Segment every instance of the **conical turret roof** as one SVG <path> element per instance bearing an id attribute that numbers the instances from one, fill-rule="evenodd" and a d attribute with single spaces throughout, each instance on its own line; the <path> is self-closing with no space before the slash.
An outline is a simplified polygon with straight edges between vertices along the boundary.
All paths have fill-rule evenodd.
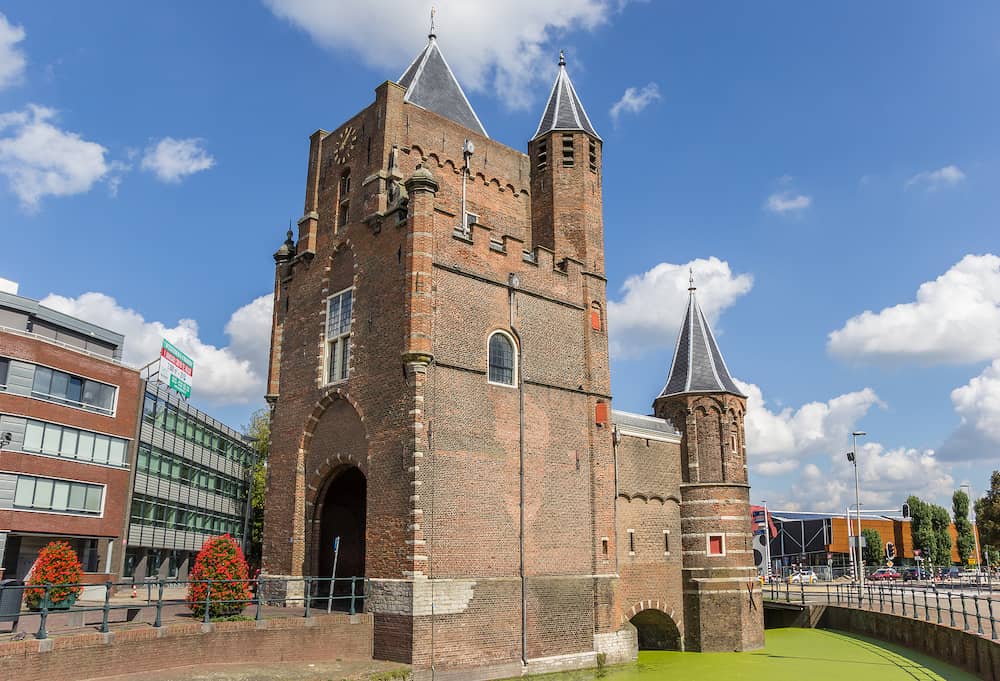
<path id="1" fill-rule="evenodd" d="M 438 45 L 434 31 L 429 34 L 427 45 L 399 78 L 398 84 L 406 88 L 405 101 L 434 112 L 464 126 L 485 137 L 488 135 L 445 59 Z"/>
<path id="2" fill-rule="evenodd" d="M 689 393 L 727 393 L 744 396 L 731 377 L 708 322 L 698 304 L 692 279 L 690 289 L 689 302 L 682 327 L 679 333 L 669 377 L 660 397 Z"/>
<path id="3" fill-rule="evenodd" d="M 564 55 L 560 51 L 559 70 L 547 103 L 537 129 L 532 139 L 556 130 L 572 131 L 581 130 L 601 139 L 594 128 L 577 94 L 568 74 Z"/>

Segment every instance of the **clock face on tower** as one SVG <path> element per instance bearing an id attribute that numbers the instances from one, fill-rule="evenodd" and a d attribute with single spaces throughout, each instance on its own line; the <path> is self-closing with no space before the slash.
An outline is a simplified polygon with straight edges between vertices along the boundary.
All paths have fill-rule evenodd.
<path id="1" fill-rule="evenodd" d="M 334 159 L 337 164 L 343 164 L 349 159 L 357 139 L 357 131 L 351 126 L 347 126 L 341 133 L 336 143 L 334 154 Z"/>

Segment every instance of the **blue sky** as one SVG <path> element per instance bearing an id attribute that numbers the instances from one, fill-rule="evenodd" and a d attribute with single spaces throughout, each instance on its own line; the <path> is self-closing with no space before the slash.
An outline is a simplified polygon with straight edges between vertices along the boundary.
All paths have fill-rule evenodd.
<path id="1" fill-rule="evenodd" d="M 967 480 L 979 494 L 1000 457 L 1000 263 L 996 221 L 1000 200 L 999 7 L 993 3 L 695 3 L 580 0 L 492 2 L 438 1 L 438 40 L 491 136 L 521 150 L 534 130 L 562 47 L 578 92 L 604 141 L 605 225 L 615 407 L 646 413 L 666 377 L 691 265 L 730 369 L 750 393 L 748 428 L 753 496 L 786 508 L 841 509 L 853 499 L 845 453 L 851 429 L 869 431 L 862 457 L 863 501 L 870 507 L 894 507 L 910 492 L 942 500 Z M 196 403 L 236 425 L 260 405 L 274 252 L 302 206 L 308 135 L 317 128 L 331 129 L 371 101 L 375 85 L 398 76 L 424 43 L 430 2 L 271 0 L 267 2 L 82 3 L 10 0 L 0 22 L 0 215 L 3 249 L 0 277 L 20 283 L 20 293 L 126 333 L 133 362 L 151 355 L 165 334 L 196 357 Z"/>

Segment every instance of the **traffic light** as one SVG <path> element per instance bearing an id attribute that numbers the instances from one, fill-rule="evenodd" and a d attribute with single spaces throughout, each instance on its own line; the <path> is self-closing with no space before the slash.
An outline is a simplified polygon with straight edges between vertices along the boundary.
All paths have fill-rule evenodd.
<path id="1" fill-rule="evenodd" d="M 904 502 L 902 505 L 902 517 L 905 519 L 910 517 L 910 508 L 908 503 Z"/>
<path id="2" fill-rule="evenodd" d="M 885 555 L 888 560 L 893 560 L 896 556 L 896 550 L 894 544 L 891 542 L 886 542 L 885 547 Z"/>

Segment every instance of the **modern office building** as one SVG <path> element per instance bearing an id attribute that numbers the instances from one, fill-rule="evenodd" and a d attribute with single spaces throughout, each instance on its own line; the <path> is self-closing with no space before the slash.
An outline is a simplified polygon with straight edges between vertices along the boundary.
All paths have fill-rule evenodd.
<path id="1" fill-rule="evenodd" d="M 137 433 L 138 444 L 123 572 L 125 578 L 185 578 L 193 564 L 194 557 L 208 538 L 228 533 L 242 543 L 253 461 L 253 449 L 240 433 L 193 407 L 179 394 L 152 378 L 144 382 L 141 418 Z"/>
<path id="2" fill-rule="evenodd" d="M 139 403 L 140 373 L 121 364 L 124 336 L 40 305 L 37 301 L 0 291 L 0 567 L 0 576 L 25 578 L 42 547 L 54 540 L 65 540 L 75 548 L 83 564 L 86 582 L 98 583 L 115 578 L 121 555 L 133 446 Z"/>

